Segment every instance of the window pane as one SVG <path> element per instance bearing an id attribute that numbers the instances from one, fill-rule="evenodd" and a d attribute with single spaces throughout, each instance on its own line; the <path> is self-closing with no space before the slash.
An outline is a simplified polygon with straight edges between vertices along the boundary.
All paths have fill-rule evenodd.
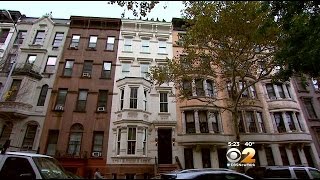
<path id="1" fill-rule="evenodd" d="M 93 62 L 91 61 L 84 61 L 83 69 L 83 73 L 91 73 L 92 71 L 92 66 Z"/>
<path id="2" fill-rule="evenodd" d="M 96 43 L 97 41 L 97 37 L 95 36 L 90 36 L 90 41 L 88 42 L 92 43 Z"/>
<path id="3" fill-rule="evenodd" d="M 35 55 L 29 55 L 28 58 L 28 63 L 32 64 L 33 62 L 34 64 L 34 60 L 35 61 L 37 56 Z"/>
<path id="4" fill-rule="evenodd" d="M 74 61 L 66 61 L 66 65 L 65 68 L 72 68 L 73 66 Z"/>
<path id="5" fill-rule="evenodd" d="M 56 63 L 57 57 L 48 57 L 47 65 L 53 65 L 53 67 Z"/>
<path id="6" fill-rule="evenodd" d="M 104 62 L 104 70 L 111 70 L 111 63 L 107 62 Z"/>
<path id="7" fill-rule="evenodd" d="M 108 45 L 110 42 L 110 44 L 114 44 L 115 38 L 116 37 L 108 37 L 107 41 Z"/>
<path id="8" fill-rule="evenodd" d="M 87 96 L 87 91 L 86 90 L 84 91 L 80 91 L 79 94 L 79 100 L 86 100 Z"/>

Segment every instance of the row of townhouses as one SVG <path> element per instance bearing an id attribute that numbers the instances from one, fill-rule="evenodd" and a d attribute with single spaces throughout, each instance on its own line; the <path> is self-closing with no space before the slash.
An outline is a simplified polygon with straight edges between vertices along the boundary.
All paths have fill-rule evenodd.
<path id="1" fill-rule="evenodd" d="M 227 143 L 234 140 L 234 132 L 230 113 L 223 111 L 192 98 L 182 101 L 177 100 L 174 87 L 172 83 L 155 86 L 146 75 L 152 66 L 160 66 L 166 63 L 166 59 L 179 58 L 183 50 L 179 39 L 185 32 L 181 19 L 173 18 L 171 22 L 76 16 L 72 16 L 68 19 L 58 19 L 48 15 L 38 18 L 24 16 L 18 11 L 10 11 L 11 18 L 4 10 L 0 15 L 0 62 L 1 66 L 0 77 L 0 144 L 3 145 L 6 140 L 11 139 L 10 151 L 31 151 L 56 157 L 67 170 L 85 177 L 92 177 L 95 168 L 99 168 L 106 178 L 148 178 L 165 171 L 187 168 L 227 168 L 226 152 L 230 148 Z M 240 131 L 242 141 L 254 142 L 256 165 L 305 165 L 319 168 L 320 140 L 320 93 L 317 81 L 308 78 L 309 86 L 303 86 L 300 77 L 294 77 L 288 82 L 281 84 L 272 84 L 270 80 L 265 80 L 256 84 L 242 95 L 248 98 L 254 99 L 256 103 L 251 107 L 246 107 L 239 112 L 241 120 Z M 204 79 L 195 79 L 191 82 L 186 82 L 185 86 L 193 87 L 192 97 L 221 96 L 228 96 L 228 89 L 214 93 L 213 79 L 208 78 Z"/>

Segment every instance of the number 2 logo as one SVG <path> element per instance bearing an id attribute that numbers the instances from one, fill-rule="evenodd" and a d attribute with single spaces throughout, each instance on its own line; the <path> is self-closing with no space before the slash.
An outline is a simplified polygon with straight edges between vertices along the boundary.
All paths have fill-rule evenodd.
<path id="1" fill-rule="evenodd" d="M 241 158 L 241 155 L 246 155 L 240 163 L 255 163 L 255 159 L 253 159 L 253 158 L 255 154 L 255 150 L 252 148 L 245 148 L 242 152 L 242 153 L 236 148 L 231 148 L 227 151 L 226 156 L 229 162 L 234 163 L 239 162 Z"/>

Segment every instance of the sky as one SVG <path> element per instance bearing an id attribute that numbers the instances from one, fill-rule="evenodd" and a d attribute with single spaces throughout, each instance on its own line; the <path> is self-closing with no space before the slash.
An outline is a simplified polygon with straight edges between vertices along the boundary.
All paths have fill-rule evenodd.
<path id="1" fill-rule="evenodd" d="M 109 18 L 121 18 L 121 14 L 124 9 L 116 4 L 111 5 L 107 3 L 109 1 L 1 1 L 0 9 L 13 10 L 20 11 L 21 14 L 24 14 L 28 17 L 41 17 L 47 13 L 52 12 L 52 18 L 58 18 L 69 19 L 71 15 L 78 16 L 106 17 Z M 181 1 L 160 1 L 151 12 L 151 13 L 146 16 L 149 20 L 152 18 L 161 20 L 164 19 L 168 22 L 174 17 L 181 18 L 181 11 L 184 7 Z M 132 14 L 132 12 L 126 11 L 125 18 L 129 18 L 133 19 L 135 18 Z M 162 8 L 167 5 L 166 9 Z"/>

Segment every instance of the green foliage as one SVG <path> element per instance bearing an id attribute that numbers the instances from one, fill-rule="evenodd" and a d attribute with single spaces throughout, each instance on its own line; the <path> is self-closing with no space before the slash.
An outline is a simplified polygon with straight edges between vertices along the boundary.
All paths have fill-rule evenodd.
<path id="1" fill-rule="evenodd" d="M 148 14 L 146 13 L 150 13 L 153 8 L 160 2 L 158 1 L 108 1 L 108 4 L 116 4 L 120 6 L 121 7 L 125 7 L 124 11 L 121 16 L 123 18 L 124 18 L 126 10 L 131 11 L 132 11 L 133 15 L 136 17 L 140 16 L 144 17 Z"/>

